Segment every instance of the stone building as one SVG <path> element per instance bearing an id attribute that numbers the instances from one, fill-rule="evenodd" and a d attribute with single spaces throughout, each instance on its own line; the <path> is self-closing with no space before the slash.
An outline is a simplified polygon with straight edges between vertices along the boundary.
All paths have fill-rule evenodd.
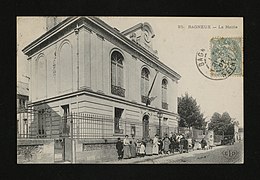
<path id="1" fill-rule="evenodd" d="M 121 136 L 133 134 L 138 138 L 152 136 L 159 132 L 159 125 L 158 112 L 162 112 L 161 133 L 168 133 L 172 131 L 176 132 L 178 126 L 177 99 L 178 82 L 181 76 L 173 70 L 160 61 L 156 50 L 153 49 L 153 41 L 155 33 L 149 23 L 140 23 L 122 32 L 110 26 L 96 17 L 69 17 L 65 19 L 53 19 L 47 18 L 47 32 L 35 40 L 23 49 L 24 54 L 28 56 L 28 60 L 30 65 L 30 85 L 29 106 L 39 113 L 30 123 L 30 128 L 31 132 L 41 134 L 45 137 L 51 134 L 52 139 L 60 137 L 60 128 L 61 118 L 74 112 L 91 114 L 102 117 L 102 116 L 111 118 L 112 125 L 93 126 L 92 129 L 97 128 L 103 132 L 105 131 L 105 138 L 109 141 Z M 83 128 L 75 131 L 84 131 Z M 47 117 L 52 117 L 51 121 Z"/>
<path id="2" fill-rule="evenodd" d="M 28 119 L 27 113 L 25 113 L 25 111 L 27 108 L 27 106 L 29 98 L 29 84 L 21 81 L 18 81 L 17 84 L 17 134 L 26 134 L 28 131 L 27 123 Z"/>

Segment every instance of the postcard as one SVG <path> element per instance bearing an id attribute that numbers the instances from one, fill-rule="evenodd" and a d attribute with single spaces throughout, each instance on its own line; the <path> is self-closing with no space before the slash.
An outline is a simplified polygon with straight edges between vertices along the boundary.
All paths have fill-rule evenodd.
<path id="1" fill-rule="evenodd" d="M 17 164 L 37 164 L 41 163 L 56 164 L 192 164 L 244 164 L 243 65 L 244 61 L 243 36 L 243 17 L 157 17 L 75 16 L 65 17 L 57 16 L 18 17 L 17 16 Z"/>

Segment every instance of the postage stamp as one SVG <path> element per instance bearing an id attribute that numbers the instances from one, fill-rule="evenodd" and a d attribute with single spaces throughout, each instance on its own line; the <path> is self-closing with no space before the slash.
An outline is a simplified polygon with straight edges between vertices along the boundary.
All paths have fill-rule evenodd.
<path id="1" fill-rule="evenodd" d="M 196 63 L 199 70 L 204 76 L 210 79 L 215 80 L 220 80 L 225 79 L 231 76 L 242 76 L 242 42 L 242 38 L 227 38 L 222 37 L 218 38 L 212 38 L 210 41 L 210 45 L 209 50 L 203 49 L 199 49 L 201 50 L 197 52 L 196 57 Z"/>

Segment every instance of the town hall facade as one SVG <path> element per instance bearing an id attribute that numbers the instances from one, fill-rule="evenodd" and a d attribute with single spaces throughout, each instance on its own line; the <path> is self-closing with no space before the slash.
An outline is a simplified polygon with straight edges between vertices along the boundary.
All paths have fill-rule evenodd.
<path id="1" fill-rule="evenodd" d="M 139 138 L 153 137 L 157 133 L 164 134 L 177 131 L 179 117 L 177 113 L 177 98 L 178 82 L 182 76 L 161 62 L 159 59 L 157 51 L 153 49 L 153 41 L 155 33 L 149 23 L 140 23 L 122 32 L 110 26 L 96 17 L 69 17 L 58 22 L 53 21 L 55 26 L 49 28 L 47 32 L 31 43 L 23 49 L 24 54 L 28 56 L 28 60 L 30 65 L 29 106 L 37 114 L 30 123 L 30 132 L 47 137 L 50 133 L 52 138 L 59 138 L 61 130 L 62 117 L 72 113 L 82 113 L 91 114 L 95 117 L 110 117 L 114 125 L 93 126 L 92 129 L 98 128 L 102 128 L 102 133 L 105 129 L 105 139 L 114 139 L 132 134 Z M 159 123 L 158 112 L 162 116 L 160 125 Z M 82 131 L 76 128 L 74 131 Z"/>

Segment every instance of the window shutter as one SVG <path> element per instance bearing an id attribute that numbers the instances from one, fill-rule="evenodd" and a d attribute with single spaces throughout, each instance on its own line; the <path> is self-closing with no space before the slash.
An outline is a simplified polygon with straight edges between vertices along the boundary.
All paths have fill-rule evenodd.
<path id="1" fill-rule="evenodd" d="M 141 95 L 144 95 L 145 93 L 144 79 L 142 76 L 141 81 Z"/>
<path id="2" fill-rule="evenodd" d="M 115 87 L 116 83 L 116 63 L 115 65 L 112 61 L 111 66 L 112 64 L 111 78 L 112 76 L 112 83 L 111 81 L 112 85 L 114 85 Z"/>
<path id="3" fill-rule="evenodd" d="M 117 86 L 122 87 L 123 87 L 123 67 L 119 65 L 117 65 Z"/>
<path id="4" fill-rule="evenodd" d="M 149 95 L 148 94 L 149 88 L 149 80 L 147 79 L 145 79 L 145 96 Z"/>
<path id="5" fill-rule="evenodd" d="M 162 102 L 165 102 L 166 104 L 166 89 L 162 88 Z"/>

